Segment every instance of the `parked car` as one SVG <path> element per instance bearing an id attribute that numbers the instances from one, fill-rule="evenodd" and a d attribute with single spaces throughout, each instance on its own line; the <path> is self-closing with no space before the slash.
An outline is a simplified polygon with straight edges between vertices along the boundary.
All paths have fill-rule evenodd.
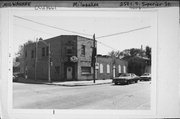
<path id="1" fill-rule="evenodd" d="M 17 82 L 19 80 L 17 79 L 24 78 L 24 73 L 16 72 L 14 73 L 13 74 L 13 82 Z"/>
<path id="2" fill-rule="evenodd" d="M 134 82 L 137 83 L 138 81 L 139 79 L 140 81 L 140 77 L 136 75 L 133 73 L 123 73 L 125 74 L 121 74 L 119 77 L 115 77 L 112 82 L 116 85 L 119 84 L 129 84 Z"/>
<path id="3" fill-rule="evenodd" d="M 151 79 L 151 74 L 149 73 L 144 73 L 144 74 L 140 76 L 140 80 L 143 81 L 150 81 Z"/>
<path id="4" fill-rule="evenodd" d="M 18 75 L 17 74 L 13 74 L 13 82 L 19 81 L 18 80 Z"/>

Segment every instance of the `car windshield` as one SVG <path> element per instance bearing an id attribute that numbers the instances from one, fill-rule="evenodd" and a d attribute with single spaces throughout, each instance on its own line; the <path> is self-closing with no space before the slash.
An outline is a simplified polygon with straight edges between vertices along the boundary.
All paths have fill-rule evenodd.
<path id="1" fill-rule="evenodd" d="M 120 77 L 123 77 L 130 76 L 130 74 L 121 74 Z"/>
<path id="2" fill-rule="evenodd" d="M 150 74 L 146 73 L 144 74 L 142 75 L 144 76 L 148 76 Z"/>

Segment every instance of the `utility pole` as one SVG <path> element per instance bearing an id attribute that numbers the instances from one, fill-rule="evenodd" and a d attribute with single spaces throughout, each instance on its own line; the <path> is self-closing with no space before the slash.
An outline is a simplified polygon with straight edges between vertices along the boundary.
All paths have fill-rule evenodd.
<path id="1" fill-rule="evenodd" d="M 48 80 L 51 84 L 51 57 L 50 46 L 50 42 L 48 45 L 48 51 L 49 49 L 48 54 Z"/>
<path id="2" fill-rule="evenodd" d="M 37 62 L 38 58 L 37 60 L 38 52 L 38 39 L 36 37 L 36 41 L 35 52 L 35 80 L 37 80 Z"/>
<path id="3" fill-rule="evenodd" d="M 95 84 L 95 76 L 96 70 L 95 72 L 96 68 L 95 70 L 96 57 L 96 52 L 95 39 L 95 33 L 93 36 L 93 55 L 94 53 L 93 58 L 93 81 Z"/>

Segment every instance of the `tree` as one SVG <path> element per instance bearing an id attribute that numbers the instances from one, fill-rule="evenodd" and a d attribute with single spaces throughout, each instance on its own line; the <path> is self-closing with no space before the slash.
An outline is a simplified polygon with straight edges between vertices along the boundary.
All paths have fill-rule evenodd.
<path id="1" fill-rule="evenodd" d="M 121 58 L 128 61 L 128 71 L 132 73 L 134 73 L 138 75 L 142 75 L 144 73 L 146 65 L 148 64 L 149 66 L 151 63 L 151 48 L 148 46 L 147 45 L 145 50 L 144 50 L 140 48 L 136 48 L 126 49 L 121 52 L 119 51 L 114 51 L 114 50 L 110 52 L 109 53 L 110 56 L 115 57 L 123 56 L 123 58 Z"/>
<path id="2" fill-rule="evenodd" d="M 116 57 L 119 58 L 122 54 L 122 52 L 120 51 L 113 51 L 115 50 L 112 51 L 107 54 L 112 57 Z"/>
<path id="3" fill-rule="evenodd" d="M 148 46 L 146 46 L 146 52 L 145 52 L 147 57 L 150 59 L 151 59 L 151 48 Z"/>
<path id="4" fill-rule="evenodd" d="M 13 59 L 13 65 L 15 65 L 18 61 L 22 67 L 24 64 L 24 46 L 26 46 L 26 45 L 34 43 L 34 42 L 30 40 L 24 43 L 24 44 L 19 46 L 18 52 L 16 53 L 14 58 Z"/>
<path id="5" fill-rule="evenodd" d="M 34 43 L 33 41 L 29 40 L 28 41 L 24 43 L 24 44 L 19 46 L 19 49 L 17 53 L 15 54 L 19 56 L 20 54 L 22 56 L 24 52 L 24 46 L 26 46 L 26 45 Z"/>

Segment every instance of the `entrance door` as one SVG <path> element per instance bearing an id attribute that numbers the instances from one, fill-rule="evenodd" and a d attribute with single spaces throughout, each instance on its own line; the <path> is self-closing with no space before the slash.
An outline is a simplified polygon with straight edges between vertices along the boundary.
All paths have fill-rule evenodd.
<path id="1" fill-rule="evenodd" d="M 73 70 L 72 72 L 72 67 L 68 66 L 70 67 L 67 67 L 67 80 L 72 80 L 72 74 Z"/>

